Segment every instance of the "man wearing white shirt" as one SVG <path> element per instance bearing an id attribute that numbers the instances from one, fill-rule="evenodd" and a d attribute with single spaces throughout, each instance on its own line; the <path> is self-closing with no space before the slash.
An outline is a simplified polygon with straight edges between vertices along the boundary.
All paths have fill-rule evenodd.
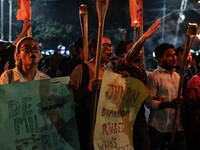
<path id="1" fill-rule="evenodd" d="M 149 123 L 149 129 L 151 146 L 151 150 L 157 150 L 161 149 L 170 148 L 168 146 L 170 141 L 175 115 L 175 108 L 177 108 L 180 102 L 177 98 L 179 82 L 179 74 L 175 72 L 176 62 L 176 57 L 174 49 L 175 49 L 173 45 L 166 43 L 159 45 L 155 50 L 156 58 L 159 63 L 159 67 L 148 77 L 147 82 L 147 86 L 151 91 L 153 98 L 146 100 L 146 107 L 150 108 Z M 178 116 L 177 127 L 177 131 L 175 137 L 173 149 L 182 150 L 186 149 L 184 129 L 182 125 L 180 116 Z"/>

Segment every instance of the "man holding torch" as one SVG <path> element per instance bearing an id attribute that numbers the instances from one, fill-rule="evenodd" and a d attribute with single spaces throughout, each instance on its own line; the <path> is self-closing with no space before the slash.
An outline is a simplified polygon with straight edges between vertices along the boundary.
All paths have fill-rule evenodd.
<path id="1" fill-rule="evenodd" d="M 70 83 L 74 93 L 75 104 L 77 121 L 80 141 L 81 149 L 86 150 L 84 149 L 89 149 L 88 143 L 90 130 L 91 113 L 93 108 L 92 104 L 94 100 L 93 98 L 94 88 L 93 90 L 94 85 L 93 85 L 96 79 L 95 76 L 95 67 L 97 44 L 97 38 L 95 35 L 89 42 L 89 50 L 93 55 L 93 59 L 92 59 L 81 64 L 76 67 L 70 75 Z M 99 72 L 99 80 L 101 81 L 103 78 L 104 70 L 108 68 L 106 68 L 106 63 L 111 60 L 110 59 L 112 51 L 112 46 L 111 41 L 108 37 L 104 36 L 102 39 L 102 43 L 101 48 L 102 49 L 101 56 Z M 99 85 L 99 81 L 97 84 Z"/>
<path id="2" fill-rule="evenodd" d="M 150 142 L 151 150 L 157 150 L 162 149 L 169 148 L 169 144 L 173 130 L 173 126 L 175 115 L 176 108 L 180 107 L 180 99 L 177 98 L 179 85 L 179 81 L 180 77 L 178 73 L 175 72 L 176 62 L 176 58 L 175 49 L 173 45 L 167 43 L 163 43 L 155 49 L 156 60 L 157 59 L 159 63 L 159 67 L 148 77 L 147 82 L 147 87 L 150 89 L 154 99 L 146 99 L 146 106 L 150 109 L 149 124 Z M 177 129 L 175 139 L 173 146 L 173 149 L 186 150 L 186 143 L 184 129 L 182 125 L 180 116 L 179 114 L 177 121 Z"/>

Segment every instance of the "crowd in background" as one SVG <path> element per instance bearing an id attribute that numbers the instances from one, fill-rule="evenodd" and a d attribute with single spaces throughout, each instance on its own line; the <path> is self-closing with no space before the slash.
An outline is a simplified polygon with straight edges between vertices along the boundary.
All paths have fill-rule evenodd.
<path id="1" fill-rule="evenodd" d="M 114 47 L 108 35 L 103 37 L 101 46 L 102 50 L 101 56 L 99 76 L 99 81 L 96 81 L 94 76 L 95 72 L 95 65 L 97 45 L 97 36 L 89 38 L 89 46 L 88 61 L 84 61 L 83 42 L 81 37 L 77 39 L 69 46 L 70 56 L 61 55 L 59 51 L 55 51 L 53 55 L 45 56 L 40 53 L 41 48 L 36 40 L 32 38 L 22 38 L 27 30 L 31 25 L 24 23 L 23 35 L 19 37 L 10 53 L 10 57 L 1 69 L 1 73 L 5 71 L 1 76 L 1 84 L 45 79 L 64 76 L 70 76 L 70 84 L 74 94 L 75 104 L 77 119 L 80 142 L 82 150 L 88 149 L 88 144 L 90 125 L 90 117 L 83 116 L 90 116 L 91 112 L 92 91 L 96 88 L 98 91 L 102 81 L 104 71 L 107 70 L 122 74 L 125 77 L 130 76 L 138 79 L 146 85 L 150 90 L 152 94 L 144 101 L 137 115 L 133 130 L 133 141 L 135 150 L 143 149 L 148 150 L 180 149 L 199 150 L 200 148 L 199 140 L 200 130 L 200 98 L 200 56 L 189 53 L 186 64 L 183 86 L 183 98 L 177 99 L 178 88 L 180 76 L 180 70 L 183 59 L 183 55 L 184 47 L 175 48 L 174 45 L 167 43 L 162 43 L 155 48 L 156 59 L 146 59 L 146 69 L 141 62 L 141 50 L 144 45 L 145 41 L 153 35 L 159 27 L 160 20 L 157 20 L 140 38 L 136 43 L 132 40 L 125 41 L 121 41 Z M 180 105 L 180 101 L 183 101 L 182 106 L 181 113 L 178 117 L 177 128 L 174 145 L 170 148 L 170 136 L 172 132 L 172 128 L 175 110 Z M 146 117 L 145 112 L 150 110 L 150 115 Z M 10 81 L 10 74 L 14 74 Z"/>

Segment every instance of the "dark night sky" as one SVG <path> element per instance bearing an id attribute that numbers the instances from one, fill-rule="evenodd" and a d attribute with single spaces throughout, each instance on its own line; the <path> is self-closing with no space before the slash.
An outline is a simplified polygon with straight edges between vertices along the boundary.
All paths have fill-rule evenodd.
<path id="1" fill-rule="evenodd" d="M 133 38 L 133 31 L 130 25 L 129 2 L 129 0 L 109 0 L 109 6 L 107 11 L 104 30 L 106 35 L 110 36 L 114 44 L 115 44 L 121 40 L 121 35 L 120 28 L 125 28 L 127 31 L 126 41 Z M 177 26 L 177 22 L 179 15 L 182 0 L 166 0 L 166 13 L 164 29 L 165 30 L 164 37 L 164 42 L 174 43 L 173 39 L 174 39 Z M 78 13 L 78 8 L 82 3 L 87 4 L 88 10 L 89 34 L 90 35 L 97 34 L 98 24 L 97 12 L 96 7 L 96 0 L 75 0 L 71 1 L 67 0 L 68 2 L 68 7 L 67 7 L 69 14 L 73 12 L 74 16 L 71 16 L 72 21 L 76 20 L 77 25 L 79 26 Z M 186 19 L 181 23 L 176 46 L 184 46 L 186 29 L 188 22 L 196 22 L 200 25 L 200 10 L 198 10 L 200 7 L 197 3 L 197 0 L 188 0 L 186 10 L 184 13 Z M 144 31 L 146 31 L 153 22 L 160 18 L 161 18 L 163 22 L 163 10 L 164 0 L 143 0 L 144 18 Z M 145 47 L 151 53 L 154 49 L 161 41 L 162 23 L 160 28 L 152 38 L 146 41 Z M 199 49 L 198 46 L 200 43 L 196 39 L 194 46 L 195 49 Z M 115 38 L 118 40 L 113 40 Z"/>
<path id="2" fill-rule="evenodd" d="M 157 45 L 161 43 L 162 25 L 163 20 L 165 19 L 164 31 L 164 42 L 166 42 L 174 44 L 174 39 L 177 27 L 177 21 L 179 17 L 180 9 L 182 0 L 166 0 L 166 15 L 163 19 L 163 12 L 164 0 L 143 0 L 144 26 L 144 31 L 146 31 L 150 26 L 152 24 L 160 17 L 162 21 L 159 30 L 151 38 L 146 41 L 145 48 L 151 55 L 151 53 Z M 128 0 L 110 0 L 105 22 L 105 34 L 110 32 L 111 40 L 113 36 L 111 36 L 114 33 L 120 28 L 125 28 L 127 31 L 126 41 L 133 38 L 133 31 L 130 25 L 129 2 Z M 186 8 L 184 12 L 185 17 L 184 21 L 180 25 L 176 46 L 176 47 L 180 46 L 184 46 L 186 29 L 188 22 L 196 22 L 200 25 L 200 7 L 197 3 L 197 0 L 188 0 Z M 89 24 L 92 29 L 97 28 L 98 24 L 93 22 L 97 21 L 96 14 L 95 0 L 91 1 L 88 1 Z M 193 48 L 197 50 L 199 49 L 199 45 L 200 43 L 198 39 L 197 39 L 194 44 Z M 120 39 L 122 35 L 118 34 L 118 39 Z M 106 31 L 111 31 L 107 32 Z"/>

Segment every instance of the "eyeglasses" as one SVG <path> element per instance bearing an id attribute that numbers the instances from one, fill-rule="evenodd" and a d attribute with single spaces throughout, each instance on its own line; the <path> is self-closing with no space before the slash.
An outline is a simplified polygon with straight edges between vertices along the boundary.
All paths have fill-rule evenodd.
<path id="1" fill-rule="evenodd" d="M 33 52 L 36 53 L 40 53 L 40 48 L 36 46 L 33 46 L 33 47 L 29 45 L 24 45 L 26 46 L 22 46 L 20 49 L 20 51 L 23 51 L 27 53 Z"/>
<path id="2" fill-rule="evenodd" d="M 112 49 L 114 49 L 114 46 L 112 44 L 104 43 L 101 45 L 106 48 L 108 48 L 108 47 Z"/>

